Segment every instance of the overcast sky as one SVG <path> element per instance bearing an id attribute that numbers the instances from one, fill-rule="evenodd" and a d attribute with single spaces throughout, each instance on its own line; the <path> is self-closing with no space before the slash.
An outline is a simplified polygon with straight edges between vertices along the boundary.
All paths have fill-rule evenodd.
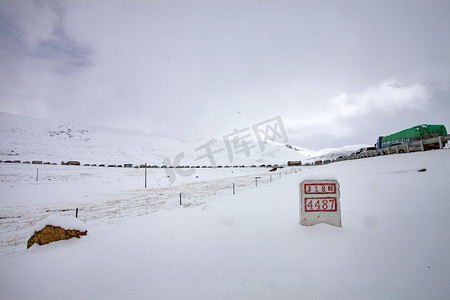
<path id="1" fill-rule="evenodd" d="M 84 1 L 56 1 L 0 0 L 0 111 L 45 119 L 139 130 L 165 136 L 187 139 L 220 137 L 280 115 L 291 143 L 306 148 L 317 149 L 363 143 L 374 144 L 379 136 L 424 123 L 450 125 L 450 1 L 425 0 L 331 1 L 276 0 L 272 1 L 203 1 L 173 0 L 122 1 L 106 0 Z"/>

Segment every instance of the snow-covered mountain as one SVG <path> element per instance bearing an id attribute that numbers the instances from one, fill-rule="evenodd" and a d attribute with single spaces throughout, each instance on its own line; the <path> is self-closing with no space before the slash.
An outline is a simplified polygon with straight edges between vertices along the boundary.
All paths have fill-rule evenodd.
<path id="1" fill-rule="evenodd" d="M 351 145 L 345 146 L 338 148 L 327 148 L 317 151 L 313 152 L 310 154 L 308 159 L 303 160 L 303 162 L 312 162 L 318 160 L 332 160 L 336 159 L 340 157 L 345 157 L 349 156 L 353 153 L 362 148 L 370 147 L 369 145 L 363 144 L 358 144 L 356 145 Z"/>
<path id="2" fill-rule="evenodd" d="M 0 160 L 39 160 L 60 163 L 61 161 L 76 160 L 82 163 L 111 164 L 141 164 L 146 163 L 152 165 L 211 165 L 211 159 L 206 155 L 208 146 L 213 153 L 213 157 L 217 165 L 240 165 L 283 164 L 290 160 L 303 160 L 308 158 L 305 152 L 295 151 L 284 144 L 276 143 L 266 143 L 261 148 L 257 141 L 252 141 L 247 152 L 242 149 L 231 149 L 227 147 L 222 139 L 218 138 L 212 143 L 213 137 L 205 138 L 195 141 L 186 141 L 163 137 L 137 131 L 67 123 L 61 123 L 20 116 L 0 112 Z M 175 157 L 182 158 L 178 163 L 174 163 Z"/>
<path id="3" fill-rule="evenodd" d="M 347 157 L 354 153 L 358 150 L 362 148 L 369 147 L 369 145 L 361 144 L 344 146 L 339 148 L 327 148 L 317 151 L 312 150 L 292 145 L 286 143 L 286 147 L 293 150 L 298 153 L 306 157 L 302 160 L 303 163 L 312 162 L 319 160 L 334 160 L 341 157 Z"/>

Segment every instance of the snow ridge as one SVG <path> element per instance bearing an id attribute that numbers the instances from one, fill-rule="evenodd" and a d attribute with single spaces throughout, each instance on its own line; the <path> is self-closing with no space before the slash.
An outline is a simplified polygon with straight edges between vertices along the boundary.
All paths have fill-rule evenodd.
<path id="1" fill-rule="evenodd" d="M 138 131 L 68 123 L 61 123 L 13 115 L 0 112 L 0 160 L 9 160 L 13 155 L 15 159 L 28 160 L 39 160 L 55 162 L 74 160 L 84 163 L 109 164 L 140 164 L 161 165 L 168 158 L 172 161 L 179 153 L 186 153 L 182 164 L 189 165 L 212 165 L 208 157 L 199 158 L 206 153 L 196 149 L 207 143 L 211 139 L 202 139 L 198 141 L 186 141 L 158 136 Z M 299 160 L 307 158 L 300 153 L 291 150 L 280 144 L 266 142 L 264 152 L 259 149 L 257 141 L 253 141 L 254 146 L 249 155 L 235 152 L 230 156 L 223 141 L 219 138 L 217 144 L 213 144 L 214 149 L 224 149 L 213 156 L 219 165 L 251 165 L 256 163 L 265 164 L 284 164 L 290 160 Z"/>

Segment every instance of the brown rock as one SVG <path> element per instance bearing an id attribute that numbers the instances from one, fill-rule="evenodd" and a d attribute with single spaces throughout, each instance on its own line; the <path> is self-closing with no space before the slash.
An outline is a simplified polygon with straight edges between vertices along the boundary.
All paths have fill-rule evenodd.
<path id="1" fill-rule="evenodd" d="M 40 231 L 35 232 L 33 236 L 28 240 L 27 245 L 27 249 L 31 247 L 35 243 L 40 245 L 44 245 L 55 241 L 69 239 L 74 237 L 79 238 L 83 235 L 87 235 L 87 231 L 82 231 L 74 229 L 65 229 L 58 226 L 48 225 Z"/>

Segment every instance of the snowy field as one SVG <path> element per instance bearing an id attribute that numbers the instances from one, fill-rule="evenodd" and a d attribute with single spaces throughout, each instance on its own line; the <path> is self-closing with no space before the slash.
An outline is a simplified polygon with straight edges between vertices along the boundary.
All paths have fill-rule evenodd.
<path id="1" fill-rule="evenodd" d="M 134 217 L 154 212 L 173 204 L 180 205 L 180 192 L 183 207 L 192 207 L 201 205 L 216 198 L 233 193 L 233 183 L 235 193 L 261 185 L 277 181 L 299 170 L 298 168 L 280 169 L 275 172 L 269 172 L 270 168 L 228 168 L 206 169 L 147 169 L 147 188 L 145 188 L 145 169 L 44 165 L 0 164 L 1 211 L 0 216 L 0 256 L 13 253 L 24 248 L 26 241 L 29 237 L 29 227 L 38 221 L 55 214 L 74 216 L 78 207 L 78 217 L 85 222 L 96 220 L 109 224 L 115 223 L 124 218 Z M 189 173 L 191 176 L 184 176 L 179 172 Z M 257 183 L 255 177 L 259 177 Z M 171 176 L 173 182 L 169 181 Z"/>
<path id="2" fill-rule="evenodd" d="M 148 176 L 149 187 L 144 189 L 143 170 L 86 168 L 51 166 L 39 170 L 40 181 L 36 181 L 36 166 L 1 165 L 1 223 L 2 256 L 0 260 L 0 299 L 448 299 L 450 294 L 450 150 L 439 151 L 386 156 L 313 167 L 287 168 L 271 177 L 267 169 L 246 169 L 198 170 L 192 177 L 177 177 L 176 183 L 170 188 L 164 170 L 152 171 Z M 299 184 L 302 180 L 320 177 L 338 178 L 341 188 L 342 228 L 323 224 L 307 227 L 299 225 Z M 85 237 L 25 249 L 27 234 L 42 219 L 50 215 L 74 215 L 74 211 L 58 211 L 80 207 L 80 217 L 89 231 Z M 179 206 L 179 192 L 191 195 Z M 236 194 L 232 194 L 231 184 L 241 182 Z M 261 177 L 256 188 L 255 176 Z"/>

